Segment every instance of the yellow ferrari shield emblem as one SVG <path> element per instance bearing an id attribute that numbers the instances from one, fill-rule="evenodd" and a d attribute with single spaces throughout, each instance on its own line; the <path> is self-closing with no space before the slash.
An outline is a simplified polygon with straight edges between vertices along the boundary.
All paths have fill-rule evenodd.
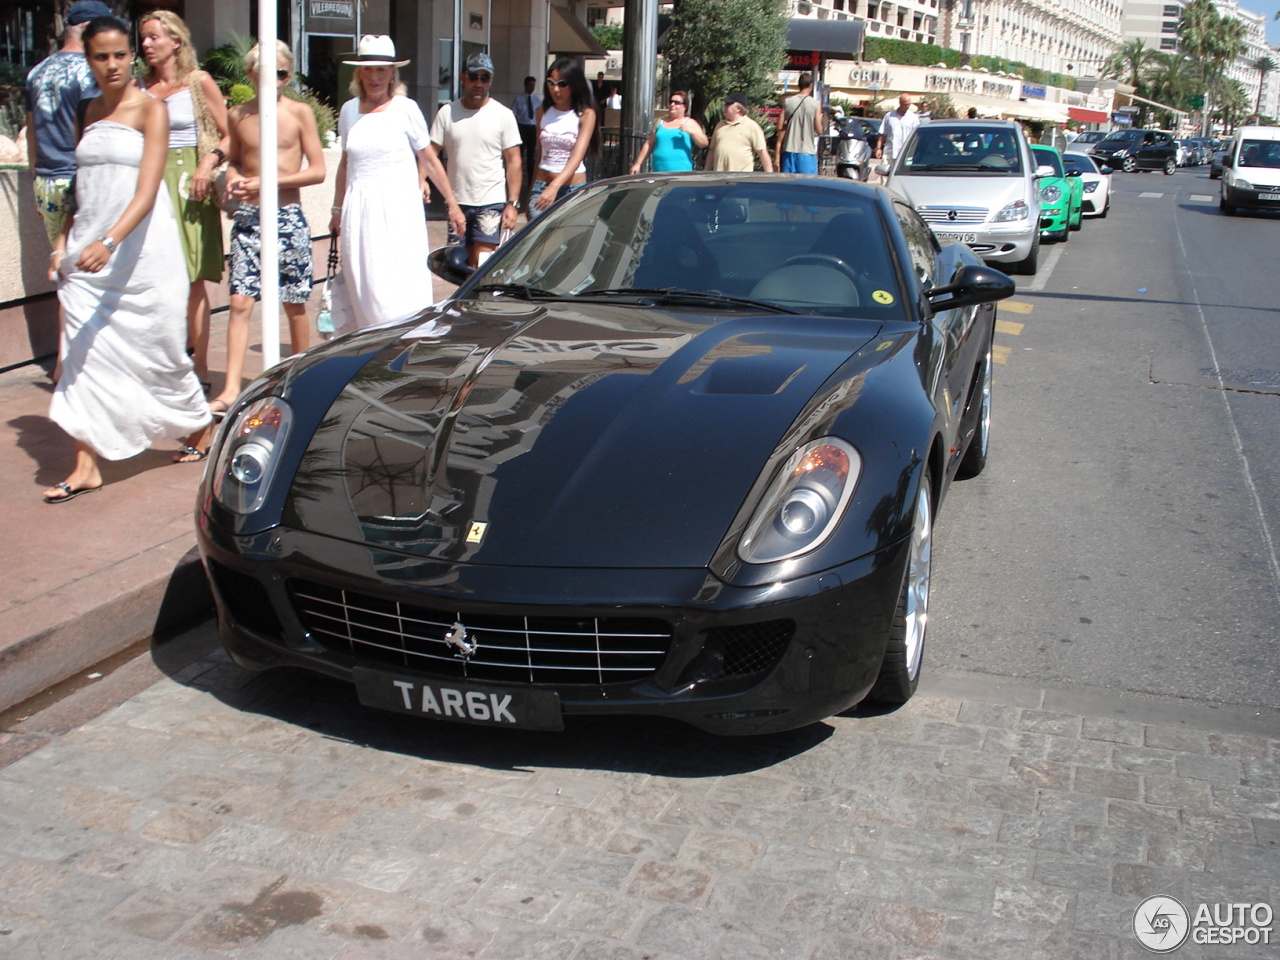
<path id="1" fill-rule="evenodd" d="M 487 528 L 487 523 L 473 521 L 470 525 L 466 537 L 466 543 L 480 543 Z"/>

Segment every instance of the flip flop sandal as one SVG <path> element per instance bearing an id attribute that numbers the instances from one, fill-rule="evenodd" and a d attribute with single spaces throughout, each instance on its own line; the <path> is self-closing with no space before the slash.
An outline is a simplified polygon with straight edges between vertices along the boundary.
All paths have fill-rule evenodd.
<path id="1" fill-rule="evenodd" d="M 174 458 L 174 464 L 197 463 L 206 459 L 210 450 L 200 450 L 190 445 L 183 445 L 179 448 L 178 457 L 192 457 L 196 459 L 188 460 Z"/>
<path id="2" fill-rule="evenodd" d="M 51 505 L 64 503 L 84 494 L 91 493 L 101 488 L 99 487 L 86 487 L 73 489 L 67 482 L 63 481 L 53 484 L 55 488 L 63 491 L 64 496 L 58 497 L 52 497 L 44 496 L 43 502 Z"/>
<path id="3" fill-rule="evenodd" d="M 228 405 L 223 401 L 216 399 L 209 403 L 209 407 L 212 418 L 217 421 L 221 421 L 229 411 Z"/>

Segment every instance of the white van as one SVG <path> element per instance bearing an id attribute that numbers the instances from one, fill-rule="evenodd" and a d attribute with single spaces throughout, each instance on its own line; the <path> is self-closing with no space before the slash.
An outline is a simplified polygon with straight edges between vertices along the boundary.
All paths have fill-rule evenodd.
<path id="1" fill-rule="evenodd" d="M 1268 126 L 1243 126 L 1236 129 L 1233 149 L 1224 157 L 1221 181 L 1220 210 L 1229 215 L 1234 214 L 1238 208 L 1280 209 L 1280 127 Z"/>

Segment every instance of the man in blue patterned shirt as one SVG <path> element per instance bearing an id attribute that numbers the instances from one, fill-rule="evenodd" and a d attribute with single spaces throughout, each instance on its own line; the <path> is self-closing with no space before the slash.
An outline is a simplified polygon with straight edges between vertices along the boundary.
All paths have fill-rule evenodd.
<path id="1" fill-rule="evenodd" d="M 33 176 L 37 213 L 42 217 L 51 246 L 61 234 L 69 203 L 69 195 L 76 169 L 75 154 L 78 115 L 82 101 L 98 96 L 99 92 L 88 65 L 81 36 L 87 23 L 96 17 L 114 15 L 101 0 L 79 0 L 68 9 L 59 50 L 35 66 L 28 75 L 25 90 L 29 166 Z"/>

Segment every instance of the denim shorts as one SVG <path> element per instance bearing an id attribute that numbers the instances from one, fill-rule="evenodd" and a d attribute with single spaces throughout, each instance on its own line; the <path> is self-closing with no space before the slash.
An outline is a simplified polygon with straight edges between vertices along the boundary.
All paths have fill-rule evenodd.
<path id="1" fill-rule="evenodd" d="M 547 187 L 547 182 L 536 178 L 532 181 L 528 204 L 528 214 L 531 222 L 546 211 L 535 209 L 535 203 Z M 574 192 L 586 186 L 586 182 L 577 184 L 567 184 L 558 189 L 556 202 L 570 195 Z"/>
<path id="2" fill-rule="evenodd" d="M 501 242 L 502 217 L 505 207 L 504 203 L 484 205 L 460 205 L 466 220 L 465 238 L 459 238 L 450 229 L 449 238 L 452 243 L 462 239 L 466 244 L 481 243 L 497 246 Z"/>

